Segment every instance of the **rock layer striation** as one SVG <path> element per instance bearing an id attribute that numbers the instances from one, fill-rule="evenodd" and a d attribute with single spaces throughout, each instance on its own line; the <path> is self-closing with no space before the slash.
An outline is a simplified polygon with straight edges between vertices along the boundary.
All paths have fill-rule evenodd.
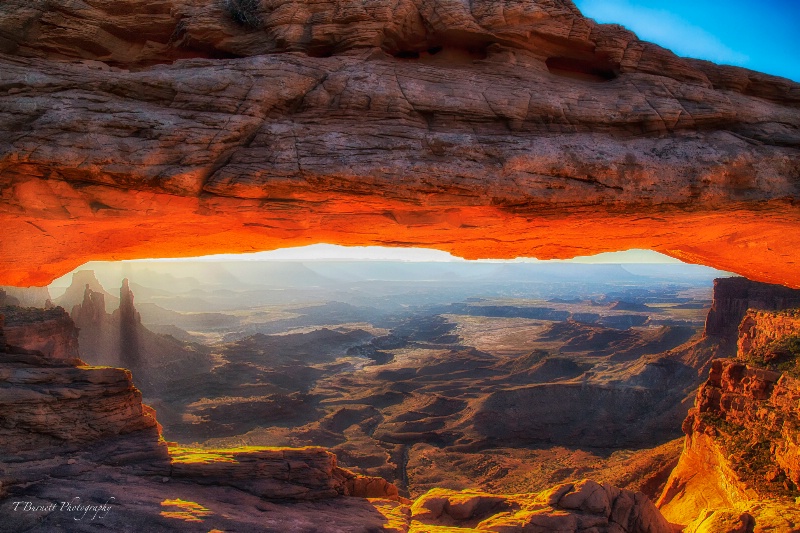
<path id="1" fill-rule="evenodd" d="M 649 248 L 768 281 L 800 286 L 792 251 L 797 249 L 800 125 L 800 86 L 789 81 L 741 69 L 681 58 L 615 25 L 601 25 L 583 17 L 569 0 L 529 0 L 519 3 L 457 3 L 428 0 L 361 2 L 264 1 L 249 9 L 241 2 L 92 2 L 12 0 L 0 6 L 0 218 L 5 228 L 1 284 L 41 284 L 89 259 L 249 251 L 317 242 L 435 247 L 468 257 L 562 257 L 629 248 Z"/>
<path id="2" fill-rule="evenodd" d="M 687 435 L 683 453 L 658 503 L 667 518 L 676 523 L 689 524 L 688 531 L 735 531 L 737 522 L 745 530 L 768 531 L 796 531 L 800 526 L 800 515 L 797 511 L 795 500 L 800 494 L 800 448 L 798 441 L 800 388 L 797 363 L 800 352 L 800 318 L 795 311 L 771 312 L 750 310 L 741 322 L 737 359 L 716 359 L 712 363 L 708 379 L 698 390 L 695 405 L 682 425 Z M 728 522 L 729 529 L 722 528 Z"/>

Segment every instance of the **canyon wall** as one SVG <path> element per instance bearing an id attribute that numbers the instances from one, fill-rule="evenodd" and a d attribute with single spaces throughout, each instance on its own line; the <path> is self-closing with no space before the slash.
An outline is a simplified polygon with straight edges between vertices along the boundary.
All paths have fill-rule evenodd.
<path id="1" fill-rule="evenodd" d="M 682 426 L 687 435 L 683 453 L 658 503 L 663 513 L 672 523 L 691 524 L 689 531 L 712 531 L 726 520 L 741 520 L 744 527 L 758 526 L 758 531 L 793 531 L 800 526 L 800 515 L 794 501 L 799 497 L 800 471 L 800 414 L 797 409 L 800 398 L 800 382 L 797 361 L 800 356 L 800 319 L 795 311 L 770 312 L 750 310 L 741 322 L 737 359 L 718 359 L 713 361 L 708 379 L 698 390 L 694 406 Z"/>
<path id="2" fill-rule="evenodd" d="M 132 384 L 130 371 L 117 368 L 86 367 L 80 359 L 59 357 L 13 346 L 12 338 L 7 338 L 12 345 L 0 346 L 0 373 L 4 384 L 0 396 L 0 497 L 14 486 L 21 486 L 44 479 L 56 472 L 80 474 L 82 469 L 74 466 L 78 457 L 91 457 L 91 461 L 101 464 L 132 465 L 140 472 L 169 472 L 169 462 L 166 445 L 161 439 L 154 411 L 141 403 L 141 394 Z M 47 318 L 42 321 L 45 331 L 37 331 L 35 322 L 30 323 L 26 332 L 37 339 L 49 331 Z M 73 328 L 71 338 L 77 338 L 77 332 Z"/>
<path id="3" fill-rule="evenodd" d="M 745 278 L 734 277 L 714 279 L 714 298 L 706 320 L 704 334 L 719 339 L 727 344 L 735 345 L 736 341 L 739 336 L 739 325 L 749 309 L 772 311 L 800 307 L 800 290 L 795 290 L 782 286 L 755 282 Z"/>
<path id="4" fill-rule="evenodd" d="M 583 17 L 569 0 L 469 4 L 424 0 L 363 2 L 262 2 L 254 7 L 208 1 L 155 4 L 138 0 L 92 2 L 13 0 L 0 5 L 0 217 L 6 234 L 0 246 L 0 284 L 42 284 L 88 260 L 253 251 L 321 242 L 435 247 L 469 258 L 530 256 L 556 259 L 629 248 L 648 248 L 767 281 L 800 287 L 792 257 L 800 242 L 798 233 L 800 86 L 781 78 L 679 57 L 615 25 L 601 25 Z"/>
<path id="5" fill-rule="evenodd" d="M 795 337 L 800 333 L 800 304 L 797 309 L 788 309 L 780 313 L 759 311 L 751 309 L 745 315 L 739 326 L 738 351 L 745 357 L 752 356 L 755 352 L 774 351 L 782 341 Z"/>
<path id="6" fill-rule="evenodd" d="M 0 309 L 5 315 L 5 337 L 8 344 L 30 350 L 38 351 L 51 358 L 58 359 L 79 359 L 78 344 L 78 333 L 72 320 L 65 310 L 59 307 L 46 310 L 37 308 L 6 307 Z"/>

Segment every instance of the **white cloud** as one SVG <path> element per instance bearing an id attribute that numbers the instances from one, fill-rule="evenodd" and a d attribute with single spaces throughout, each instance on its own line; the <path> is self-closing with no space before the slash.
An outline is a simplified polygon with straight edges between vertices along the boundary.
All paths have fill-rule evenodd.
<path id="1" fill-rule="evenodd" d="M 702 28 L 696 26 L 666 10 L 649 8 L 631 5 L 627 0 L 577 0 L 576 4 L 587 17 L 594 18 L 597 22 L 621 24 L 636 33 L 640 39 L 652 42 L 671 50 L 678 55 L 709 60 L 717 63 L 746 66 L 750 59 L 747 55 L 732 49 L 721 42 L 718 38 Z"/>

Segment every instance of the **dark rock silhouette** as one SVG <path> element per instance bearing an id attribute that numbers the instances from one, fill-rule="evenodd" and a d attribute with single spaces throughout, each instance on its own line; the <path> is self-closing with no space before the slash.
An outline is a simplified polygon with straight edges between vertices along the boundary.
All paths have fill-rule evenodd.
<path id="1" fill-rule="evenodd" d="M 141 317 L 134 306 L 134 298 L 133 293 L 130 289 L 128 279 L 123 279 L 120 291 L 120 308 L 114 313 L 113 318 L 119 321 L 120 342 L 119 349 L 121 364 L 125 367 L 134 370 L 138 370 L 141 366 L 141 358 L 139 344 L 139 330 L 141 326 Z"/>

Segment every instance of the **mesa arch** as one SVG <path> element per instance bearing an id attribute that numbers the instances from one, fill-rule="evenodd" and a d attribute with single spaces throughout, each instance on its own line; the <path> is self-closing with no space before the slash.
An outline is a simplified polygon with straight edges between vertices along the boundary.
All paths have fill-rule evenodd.
<path id="1" fill-rule="evenodd" d="M 318 242 L 433 247 L 467 258 L 531 256 L 546 259 L 633 248 L 647 248 L 763 281 L 800 287 L 797 253 L 800 242 L 800 84 L 742 69 L 681 58 L 614 25 L 599 25 L 583 17 L 569 0 L 464 3 L 439 0 L 305 2 L 266 0 L 243 20 L 226 12 L 221 2 L 184 0 L 162 5 L 142 0 L 99 0 L 90 4 L 61 0 L 39 3 L 11 0 L 0 7 L 0 284 L 42 285 L 88 260 L 180 256 L 253 251 Z"/>

